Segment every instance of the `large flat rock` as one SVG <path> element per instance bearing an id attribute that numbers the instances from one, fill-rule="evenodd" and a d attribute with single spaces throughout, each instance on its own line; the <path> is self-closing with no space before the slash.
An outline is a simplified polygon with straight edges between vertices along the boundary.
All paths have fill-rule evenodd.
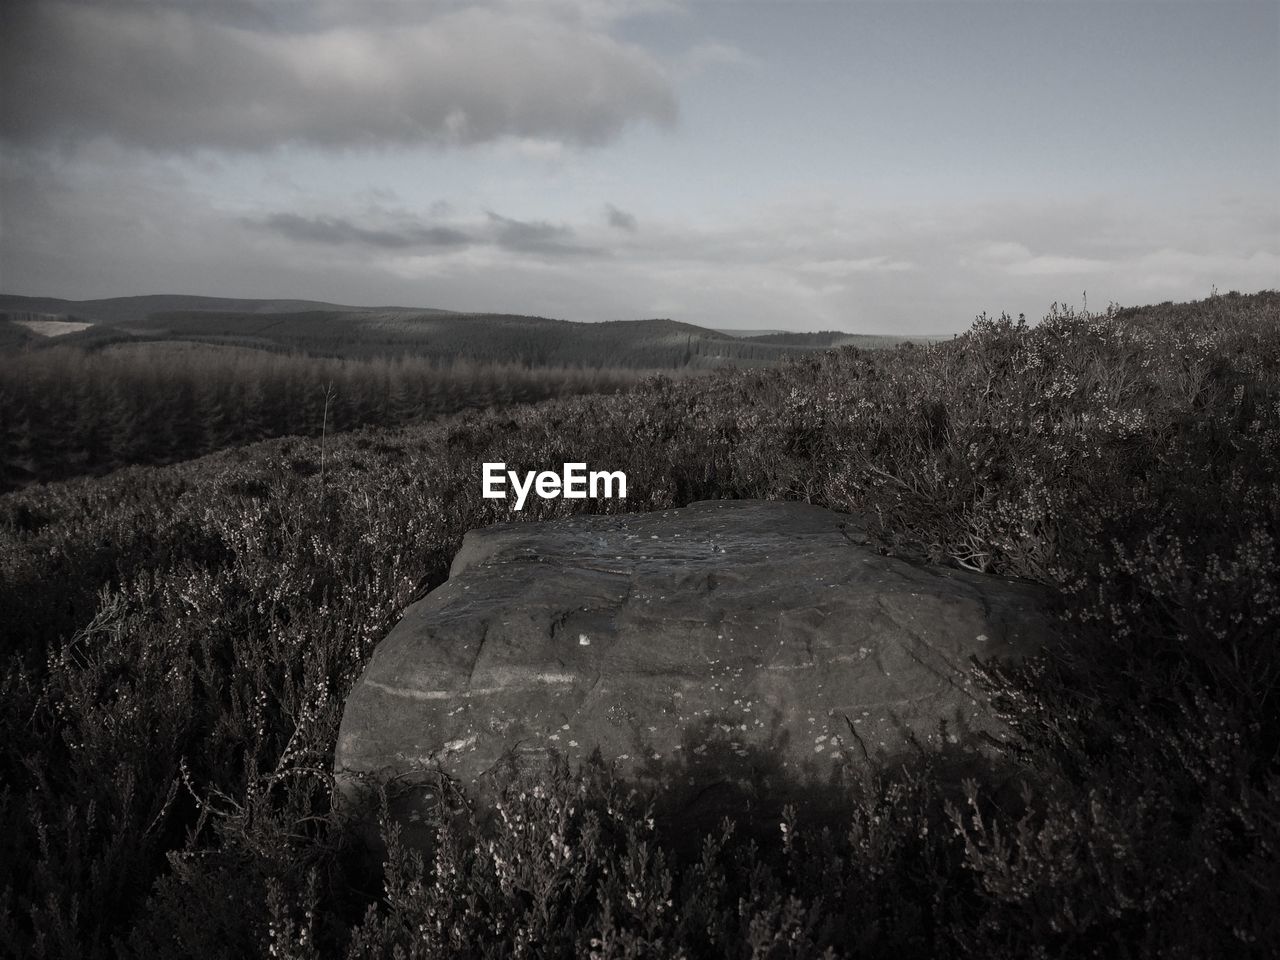
<path id="1" fill-rule="evenodd" d="M 892 756 L 938 740 L 977 744 L 979 731 L 1002 735 L 966 674 L 969 657 L 1017 656 L 1036 651 L 1051 632 L 1040 589 L 1032 585 L 888 558 L 863 545 L 857 519 L 802 503 L 710 501 L 671 511 L 498 525 L 468 533 L 447 582 L 410 607 L 378 648 L 345 705 L 335 762 L 340 785 L 349 797 L 372 778 L 425 779 L 434 770 L 481 789 L 510 759 L 540 760 L 552 751 L 585 760 L 593 751 L 627 775 L 685 780 L 698 791 L 768 765 L 774 776 L 819 782 L 877 753 Z"/>

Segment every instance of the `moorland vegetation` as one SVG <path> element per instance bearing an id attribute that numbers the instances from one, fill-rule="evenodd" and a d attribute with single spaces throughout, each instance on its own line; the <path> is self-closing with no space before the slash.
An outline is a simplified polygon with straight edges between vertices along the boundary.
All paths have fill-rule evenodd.
<path id="1" fill-rule="evenodd" d="M 659 371 L 675 377 L 728 366 L 769 366 L 837 343 L 883 349 L 901 338 L 833 333 L 738 336 L 664 319 L 588 324 L 536 317 L 393 308 L 359 308 L 301 301 L 264 301 L 166 296 L 75 302 L 0 295 L 0 493 L 34 482 L 101 474 L 126 465 L 175 463 L 243 443 L 280 436 L 316 436 L 368 426 L 401 426 L 446 414 L 587 393 L 616 393 Z M 57 336 L 40 335 L 30 325 L 56 328 Z"/>
<path id="2" fill-rule="evenodd" d="M 1266 293 L 1087 315 L 1057 308 L 1039 324 L 983 316 L 957 341 L 878 352 L 841 349 L 772 369 L 730 370 L 691 380 L 651 379 L 635 391 L 479 412 L 395 431 L 359 431 L 318 440 L 279 438 L 178 464 L 36 486 L 0 497 L 0 612 L 6 660 L 0 693 L 0 939 L 16 957 L 895 957 L 1269 957 L 1280 947 L 1280 645 L 1280 294 Z M 980 771 L 956 784 L 943 752 L 873 767 L 849 785 L 847 818 L 822 830 L 797 809 L 763 832 L 728 823 L 691 857 L 677 853 L 680 828 L 602 770 L 554 768 L 540 779 L 512 783 L 495 817 L 446 790 L 425 856 L 406 850 L 389 827 L 385 863 L 370 866 L 332 802 L 331 763 L 344 694 L 402 607 L 442 580 L 465 530 L 495 521 L 557 517 L 582 508 L 639 510 L 739 496 L 801 499 L 865 515 L 873 541 L 887 553 L 1044 582 L 1054 591 L 1062 638 L 1043 658 L 979 671 L 1013 734 L 995 783 Z M 627 502 L 536 501 L 520 515 L 480 494 L 480 464 L 495 459 L 521 471 L 577 460 L 628 472 Z"/>
<path id="3" fill-rule="evenodd" d="M 291 300 L 244 300 L 183 296 L 126 297 L 92 301 L 67 301 L 0 294 L 0 349 L 17 345 L 39 350 L 51 342 L 27 329 L 24 321 L 88 322 L 87 328 L 58 337 L 57 344 L 93 350 L 113 344 L 144 344 L 157 341 L 219 344 L 327 357 L 358 359 L 416 357 L 447 364 L 460 359 L 483 364 L 643 370 L 708 369 L 730 366 L 771 365 L 812 350 L 848 345 L 875 349 L 914 339 L 906 336 L 851 334 L 837 332 L 753 334 L 749 331 L 728 332 L 661 318 L 585 323 L 533 316 L 395 307 L 359 307 Z"/>

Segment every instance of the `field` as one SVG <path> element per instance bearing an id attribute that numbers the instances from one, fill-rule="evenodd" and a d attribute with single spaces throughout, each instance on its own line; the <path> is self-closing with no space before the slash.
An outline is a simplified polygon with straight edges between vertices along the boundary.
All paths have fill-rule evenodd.
<path id="1" fill-rule="evenodd" d="M 1056 309 L 1039 324 L 983 316 L 959 339 L 878 350 L 809 350 L 785 364 L 645 379 L 624 391 L 473 410 L 405 427 L 265 440 L 166 466 L 135 466 L 0 495 L 0 621 L 6 641 L 0 717 L 0 937 L 14 957 L 896 957 L 1268 957 L 1280 950 L 1280 550 L 1280 294 L 1271 292 L 1092 314 Z M 440 812 L 436 846 L 425 859 L 404 851 L 390 833 L 386 862 L 371 864 L 331 803 L 331 759 L 344 696 L 375 645 L 410 599 L 441 582 L 466 529 L 513 518 L 508 503 L 480 498 L 480 463 L 497 459 L 522 472 L 573 459 L 627 471 L 632 498 L 610 509 L 658 509 L 706 498 L 794 498 L 866 515 L 873 540 L 885 553 L 1040 581 L 1053 589 L 1063 640 L 1043 658 L 980 675 L 1016 738 L 998 764 L 957 785 L 944 752 L 872 771 L 850 789 L 843 827 L 821 833 L 798 810 L 782 825 L 727 825 L 692 857 L 679 855 L 680 828 L 598 770 L 552 770 L 538 787 L 514 783 L 497 819 L 456 798 Z M 316 370 L 262 409 L 313 418 L 286 430 L 314 434 Z M 206 399 L 245 389 L 235 353 L 210 369 Z M 214 448 L 236 432 L 193 398 L 191 421 Z M 561 516 L 582 501 L 537 502 L 515 520 Z M 128 376 L 129 357 L 103 353 L 99 377 Z M 86 419 L 97 387 L 62 409 Z M 130 414 L 142 418 L 172 386 L 162 386 Z M 334 370 L 340 396 L 361 395 Z M 379 410 L 341 425 L 380 424 Z"/>

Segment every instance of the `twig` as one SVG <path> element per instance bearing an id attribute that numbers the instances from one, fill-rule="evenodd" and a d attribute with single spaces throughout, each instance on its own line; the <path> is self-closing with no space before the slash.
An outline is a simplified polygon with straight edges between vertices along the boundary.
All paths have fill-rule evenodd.
<path id="1" fill-rule="evenodd" d="M 330 381 L 326 387 L 324 396 L 325 400 L 324 404 L 322 422 L 321 450 L 320 471 L 320 482 L 322 489 L 324 484 L 325 462 L 325 442 L 327 430 L 327 417 L 329 406 L 332 400 L 336 395 L 332 381 Z"/>

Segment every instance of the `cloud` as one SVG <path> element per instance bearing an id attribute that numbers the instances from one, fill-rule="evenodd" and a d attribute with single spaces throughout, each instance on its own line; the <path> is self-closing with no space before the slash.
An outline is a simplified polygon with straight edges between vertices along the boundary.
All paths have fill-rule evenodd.
<path id="1" fill-rule="evenodd" d="M 253 225 L 295 241 L 335 245 L 346 244 L 359 244 L 390 249 L 401 249 L 419 247 L 456 247 L 468 244 L 472 240 L 466 233 L 450 227 L 407 224 L 390 228 L 371 228 L 361 227 L 343 218 L 323 216 L 308 217 L 290 213 L 275 213 L 261 220 L 248 221 Z"/>
<path id="2" fill-rule="evenodd" d="M 1006 269 L 1011 275 L 1030 276 L 1053 276 L 1095 274 L 1109 270 L 1114 265 L 1103 259 L 1066 256 L 1044 255 L 1032 257 L 1024 261 L 1007 265 Z"/>
<path id="3" fill-rule="evenodd" d="M 575 233 L 570 227 L 543 221 L 524 221 L 508 218 L 489 211 L 487 215 L 493 231 L 493 241 L 499 246 L 509 251 L 542 255 L 575 255 L 599 253 L 604 252 L 599 249 L 574 242 Z"/>
<path id="4" fill-rule="evenodd" d="M 973 250 L 972 259 L 1002 266 L 1030 259 L 1032 254 L 1029 248 L 1022 243 L 1014 241 L 990 241 L 981 244 Z"/>
<path id="5" fill-rule="evenodd" d="M 679 14 L 684 12 L 684 4 L 679 0 L 488 0 L 493 6 L 510 9 L 526 8 L 537 6 L 543 10 L 574 21 L 604 25 L 627 19 L 645 16 Z M 453 2 L 475 2 L 475 0 L 453 0 Z"/>
<path id="6" fill-rule="evenodd" d="M 257 152 L 293 142 L 328 148 L 360 148 L 410 144 L 467 145 L 514 136 L 590 147 L 608 142 L 633 122 L 671 126 L 678 113 L 666 69 L 643 49 L 610 37 L 607 17 L 582 14 L 578 5 L 504 4 L 473 6 L 434 4 L 399 23 L 379 20 L 380 4 L 323 4 L 327 15 L 300 21 L 293 4 L 198 4 L 9 0 L 0 14 L 0 137 L 20 144 L 77 143 L 101 137 L 157 151 L 209 148 Z"/>
<path id="7" fill-rule="evenodd" d="M 1115 262 L 1104 258 L 1073 255 L 1051 254 L 1035 254 L 1023 243 L 1011 241 L 996 241 L 981 245 L 974 253 L 971 262 L 993 266 L 1012 276 L 1041 277 L 1072 276 L 1103 273 L 1113 268 Z"/>
<path id="8" fill-rule="evenodd" d="M 433 204 L 430 194 L 383 205 L 346 182 L 332 193 L 286 191 L 295 202 L 221 195 L 210 189 L 197 163 L 100 143 L 51 164 L 42 151 L 0 150 L 0 288 L 7 292 L 82 298 L 167 291 L 226 296 L 293 297 L 365 304 L 387 303 L 598 320 L 659 316 L 723 327 L 940 334 L 965 328 L 979 312 L 1042 315 L 1052 301 L 1079 305 L 1086 289 L 1090 307 L 1200 298 L 1217 289 L 1249 291 L 1276 286 L 1280 255 L 1267 195 L 1228 205 L 1206 198 L 1144 202 L 1132 197 L 875 205 L 828 195 L 742 208 L 720 219 L 646 209 L 643 228 L 632 235 L 609 225 L 605 195 L 627 208 L 644 203 L 644 192 L 603 194 L 576 219 L 552 203 L 520 218 L 486 210 L 474 196 Z M 1044 269 L 1056 260 L 1100 266 L 1085 278 Z"/>
<path id="9" fill-rule="evenodd" d="M 580 242 L 572 226 L 545 221 L 524 221 L 487 211 L 483 221 L 448 225 L 426 221 L 409 212 L 392 213 L 371 207 L 362 217 L 355 218 L 323 214 L 313 215 L 290 212 L 275 212 L 264 216 L 243 218 L 242 223 L 260 233 L 272 235 L 295 243 L 340 247 L 362 247 L 388 251 L 420 252 L 431 258 L 465 249 L 488 248 L 537 258 L 604 254 L 604 249 Z M 476 262 L 493 262 L 481 257 Z"/>
<path id="10" fill-rule="evenodd" d="M 761 61 L 733 45 L 717 41 L 707 41 L 692 46 L 680 56 L 676 64 L 676 71 L 682 80 L 688 80 L 717 67 L 757 68 L 761 66 Z"/>
<path id="11" fill-rule="evenodd" d="M 1169 248 L 1162 248 L 1136 258 L 1133 267 L 1135 286 L 1142 294 L 1174 299 L 1167 291 L 1184 289 L 1191 282 L 1200 296 L 1206 295 L 1210 286 L 1249 293 L 1260 288 L 1276 289 L 1274 278 L 1280 276 L 1280 250 L 1257 249 L 1246 255 L 1195 252 Z"/>
<path id="12" fill-rule="evenodd" d="M 842 278 L 857 274 L 898 272 L 916 269 L 915 264 L 905 260 L 894 259 L 886 256 L 873 256 L 859 259 L 834 259 L 808 262 L 800 265 L 799 269 L 804 272 L 832 278 Z"/>
<path id="13" fill-rule="evenodd" d="M 628 232 L 635 232 L 638 226 L 635 216 L 608 203 L 605 208 L 605 214 L 608 225 L 616 229 Z"/>

